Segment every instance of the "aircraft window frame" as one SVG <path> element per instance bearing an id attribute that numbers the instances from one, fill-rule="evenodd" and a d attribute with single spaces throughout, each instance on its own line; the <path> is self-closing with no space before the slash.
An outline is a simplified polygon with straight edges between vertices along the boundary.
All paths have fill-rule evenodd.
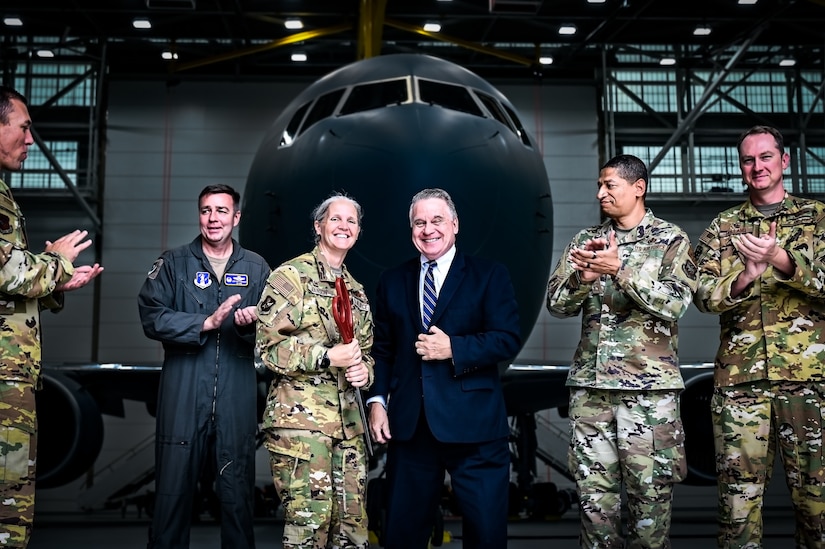
<path id="1" fill-rule="evenodd" d="M 423 104 L 434 106 L 438 106 L 453 111 L 485 118 L 484 110 L 477 97 L 473 94 L 471 89 L 465 85 L 449 83 L 432 79 L 416 77 L 415 96 L 417 101 Z M 434 101 L 428 101 L 423 98 L 421 87 L 422 82 L 423 84 L 439 86 L 445 89 L 451 88 L 464 91 L 470 100 L 469 104 L 471 104 L 476 108 L 472 111 L 455 107 L 457 103 L 448 104 Z"/>
<path id="2" fill-rule="evenodd" d="M 279 144 L 279 148 L 284 147 L 291 146 L 300 134 L 302 124 L 312 102 L 313 101 L 307 101 L 297 109 L 283 131 L 281 137 Z M 290 126 L 294 126 L 291 132 L 290 131 Z"/>
<path id="3" fill-rule="evenodd" d="M 337 88 L 321 95 L 314 100 L 296 137 L 296 138 L 307 131 L 310 128 L 319 122 L 335 115 L 348 88 Z M 337 100 L 327 103 L 327 98 L 337 95 Z M 313 115 L 317 113 L 320 108 L 321 116 L 313 117 Z"/>
<path id="4" fill-rule="evenodd" d="M 515 129 L 516 133 L 524 144 L 529 147 L 532 148 L 528 135 L 520 119 L 514 109 L 510 108 L 506 103 L 500 103 L 511 120 Z"/>
<path id="5" fill-rule="evenodd" d="M 410 104 L 413 102 L 413 89 L 410 81 L 410 77 L 404 76 L 405 77 L 386 79 L 360 83 L 353 85 L 347 88 L 347 92 L 342 101 L 338 111 L 338 116 L 345 116 L 382 108 L 386 108 L 399 105 Z M 347 111 L 347 107 L 355 92 L 360 89 L 365 89 L 368 87 L 378 86 L 397 83 L 398 82 L 404 82 L 405 98 L 403 101 L 399 101 L 375 103 L 374 106 L 370 106 L 365 108 L 360 107 L 355 110 Z"/>
<path id="6" fill-rule="evenodd" d="M 525 140 L 523 134 L 523 127 L 521 133 L 507 113 L 506 106 L 493 96 L 480 90 L 473 90 L 477 97 L 493 118 L 504 125 L 526 145 L 530 145 L 529 140 Z"/>

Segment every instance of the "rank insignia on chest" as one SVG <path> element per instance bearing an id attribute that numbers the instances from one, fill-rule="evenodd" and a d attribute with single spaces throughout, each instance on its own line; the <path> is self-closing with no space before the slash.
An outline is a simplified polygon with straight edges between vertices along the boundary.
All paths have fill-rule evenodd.
<path id="1" fill-rule="evenodd" d="M 224 277 L 224 284 L 228 286 L 248 286 L 248 275 L 244 274 L 226 273 Z"/>
<path id="2" fill-rule="evenodd" d="M 194 283 L 198 288 L 203 289 L 209 287 L 212 283 L 211 276 L 209 272 L 196 272 Z"/>

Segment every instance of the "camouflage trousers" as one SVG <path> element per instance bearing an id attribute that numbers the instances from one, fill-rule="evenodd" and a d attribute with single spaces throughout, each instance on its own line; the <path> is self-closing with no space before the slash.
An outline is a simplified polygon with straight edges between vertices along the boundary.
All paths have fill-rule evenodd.
<path id="1" fill-rule="evenodd" d="M 715 388 L 711 403 L 718 475 L 719 521 L 718 547 L 726 548 L 757 549 L 762 546 L 763 523 L 762 518 L 763 496 L 771 476 L 777 444 L 784 467 L 786 480 L 790 492 L 796 519 L 795 540 L 797 548 L 825 549 L 825 461 L 823 457 L 823 426 L 825 415 L 825 384 L 821 382 L 766 381 Z"/>
<path id="2" fill-rule="evenodd" d="M 621 548 L 668 548 L 673 484 L 684 479 L 687 469 L 684 447 L 684 433 L 679 413 L 679 390 L 643 391 L 604 390 L 573 387 L 570 393 L 571 438 L 568 459 L 569 468 L 577 483 L 581 518 L 580 547 L 584 549 Z M 621 497 L 623 480 L 627 499 L 628 520 L 625 545 L 621 516 Z"/>
<path id="3" fill-rule="evenodd" d="M 369 546 L 366 501 L 367 459 L 362 435 L 348 440 L 334 439 L 317 432 L 295 429 L 268 429 L 265 443 L 270 455 L 270 463 L 275 487 L 284 507 L 285 519 L 283 549 L 318 549 L 335 548 L 362 549 Z"/>
<path id="4" fill-rule="evenodd" d="M 34 512 L 36 449 L 37 445 L 34 385 L 28 383 L 0 381 L 0 546 L 26 548 L 31 535 Z"/>

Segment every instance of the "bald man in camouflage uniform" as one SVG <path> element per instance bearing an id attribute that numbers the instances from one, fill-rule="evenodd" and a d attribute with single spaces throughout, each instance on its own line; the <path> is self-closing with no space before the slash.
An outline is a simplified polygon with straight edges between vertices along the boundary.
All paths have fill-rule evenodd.
<path id="1" fill-rule="evenodd" d="M 749 197 L 745 204 L 723 211 L 704 232 L 695 251 L 700 273 L 695 302 L 701 311 L 720 315 L 721 337 L 714 370 L 714 394 L 711 402 L 719 483 L 719 547 L 756 549 L 762 546 L 762 507 L 764 493 L 773 468 L 775 451 L 778 442 L 796 517 L 795 539 L 797 548 L 818 549 L 825 547 L 825 464 L 823 460 L 823 423 L 825 384 L 825 204 L 788 195 L 784 188 L 783 173 L 789 162 L 781 134 L 774 128 L 758 126 L 743 133 L 738 146 L 740 167 Z"/>
<path id="2" fill-rule="evenodd" d="M 0 547 L 27 547 L 31 533 L 34 511 L 37 428 L 34 390 L 41 388 L 40 369 L 41 365 L 40 308 L 46 308 L 56 311 L 63 307 L 62 292 L 81 288 L 103 271 L 100 265 L 73 267 L 72 263 L 82 251 L 91 244 L 86 231 L 75 231 L 47 244 L 43 253 L 36 254 L 29 251 L 25 232 L 23 215 L 8 186 L 0 180 L 0 335 L 0 441 Z M 19 170 L 33 141 L 26 99 L 16 91 L 0 85 L 0 170 Z"/>
<path id="3" fill-rule="evenodd" d="M 369 354 L 372 346 L 372 316 L 363 286 L 355 280 L 343 264 L 345 253 L 355 242 L 360 231 L 360 206 L 349 198 L 335 195 L 318 206 L 314 214 L 318 245 L 311 251 L 286 262 L 271 273 L 258 307 L 257 351 L 265 366 L 275 372 L 264 412 L 265 447 L 269 450 L 274 482 L 285 511 L 284 549 L 367 548 L 368 538 L 365 498 L 367 469 L 365 429 L 360 417 L 356 391 L 371 384 L 373 376 L 373 361 Z M 336 276 L 343 277 L 351 299 L 354 340 L 348 344 L 343 344 L 332 314 Z"/>
<path id="4" fill-rule="evenodd" d="M 579 545 L 583 548 L 625 548 L 621 517 L 621 487 L 624 480 L 628 503 L 627 548 L 668 548 L 673 485 L 685 477 L 684 433 L 679 411 L 679 395 L 684 386 L 679 369 L 677 354 L 677 321 L 689 307 L 696 285 L 696 270 L 687 236 L 679 227 L 655 217 L 644 203 L 648 180 L 647 168 L 639 158 L 622 154 L 605 163 L 600 172 L 597 197 L 607 221 L 578 233 L 564 252 L 548 283 L 547 308 L 554 317 L 582 316 L 581 340 L 569 372 L 571 433 L 569 467 L 576 480 L 582 521 Z"/>

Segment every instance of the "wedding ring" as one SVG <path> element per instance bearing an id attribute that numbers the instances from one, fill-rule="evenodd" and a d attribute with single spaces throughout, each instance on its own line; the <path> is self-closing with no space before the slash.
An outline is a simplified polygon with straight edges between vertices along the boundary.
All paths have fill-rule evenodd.
<path id="1" fill-rule="evenodd" d="M 593 258 L 594 260 L 597 259 L 597 254 L 594 250 L 593 254 Z"/>

